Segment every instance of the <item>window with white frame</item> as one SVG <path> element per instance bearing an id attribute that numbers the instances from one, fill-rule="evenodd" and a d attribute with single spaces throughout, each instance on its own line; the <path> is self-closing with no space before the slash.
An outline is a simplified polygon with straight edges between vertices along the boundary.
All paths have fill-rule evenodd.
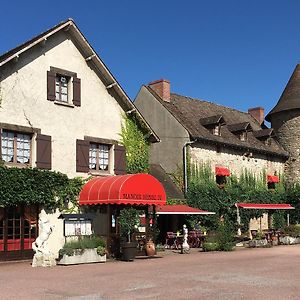
<path id="1" fill-rule="evenodd" d="M 30 162 L 31 148 L 31 136 L 28 134 L 21 133 L 10 131 L 3 130 L 1 137 L 1 152 L 3 161 L 9 163 L 27 164 Z"/>
<path id="2" fill-rule="evenodd" d="M 109 155 L 110 147 L 109 145 L 94 143 L 90 143 L 89 156 L 89 168 L 90 170 L 101 171 L 108 171 L 109 165 Z"/>
<path id="3" fill-rule="evenodd" d="M 55 93 L 56 91 L 56 98 L 55 98 L 57 101 L 68 102 L 68 85 L 70 78 L 66 76 L 57 74 L 55 84 L 56 88 Z"/>

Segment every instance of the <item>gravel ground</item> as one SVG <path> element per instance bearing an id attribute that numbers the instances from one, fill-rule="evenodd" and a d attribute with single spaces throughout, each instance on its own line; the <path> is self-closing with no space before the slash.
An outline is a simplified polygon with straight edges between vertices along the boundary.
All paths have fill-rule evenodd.
<path id="1" fill-rule="evenodd" d="M 244 299 L 300 299 L 300 245 L 293 246 L 280 246 L 262 249 L 242 249 L 232 252 L 213 252 L 205 253 L 193 250 L 190 254 L 181 254 L 170 251 L 163 252 L 161 257 L 149 259 L 137 259 L 133 262 L 110 261 L 105 263 L 84 265 L 64 266 L 58 266 L 51 268 L 32 268 L 29 262 L 0 263 L 1 275 L 0 279 L 1 299 L 68 299 L 77 300 L 88 299 L 92 300 L 109 299 Z"/>

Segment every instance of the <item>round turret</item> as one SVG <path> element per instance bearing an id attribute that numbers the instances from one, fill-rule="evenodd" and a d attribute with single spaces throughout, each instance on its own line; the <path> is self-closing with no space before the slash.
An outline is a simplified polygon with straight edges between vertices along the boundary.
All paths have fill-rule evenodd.
<path id="1" fill-rule="evenodd" d="M 300 64 L 298 64 L 295 69 L 278 102 L 274 108 L 269 113 L 266 117 L 266 120 L 271 122 L 272 127 L 274 130 L 278 141 L 289 154 L 290 156 L 286 163 L 285 172 L 285 176 L 287 183 L 295 183 L 300 182 Z"/>

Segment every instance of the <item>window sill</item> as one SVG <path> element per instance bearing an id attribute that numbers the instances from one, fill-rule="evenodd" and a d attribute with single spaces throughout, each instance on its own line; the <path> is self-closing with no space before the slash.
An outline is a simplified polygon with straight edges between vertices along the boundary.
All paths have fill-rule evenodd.
<path id="1" fill-rule="evenodd" d="M 72 104 L 67 102 L 64 102 L 56 100 L 55 99 L 54 104 L 70 107 L 73 108 L 76 107 Z"/>
<path id="2" fill-rule="evenodd" d="M 94 171 L 89 171 L 88 174 L 94 176 L 111 176 L 114 175 L 108 172 L 110 171 L 96 171 L 92 170 Z"/>
<path id="3" fill-rule="evenodd" d="M 10 168 L 30 168 L 31 166 L 31 164 L 30 163 L 26 164 L 18 163 L 4 162 L 4 166 Z"/>

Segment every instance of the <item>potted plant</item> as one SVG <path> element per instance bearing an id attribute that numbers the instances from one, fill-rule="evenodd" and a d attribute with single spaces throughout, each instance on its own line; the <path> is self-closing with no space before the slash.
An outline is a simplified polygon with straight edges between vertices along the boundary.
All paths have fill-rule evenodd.
<path id="1" fill-rule="evenodd" d="M 104 239 L 100 237 L 90 236 L 83 236 L 85 237 L 80 237 L 72 240 L 65 243 L 62 249 L 59 250 L 59 255 L 58 264 L 62 265 L 81 264 L 85 263 L 106 262 L 106 244 Z"/>
<path id="2" fill-rule="evenodd" d="M 121 243 L 122 260 L 129 261 L 133 261 L 135 257 L 137 248 L 137 242 L 132 240 L 132 235 L 136 229 L 140 221 L 139 216 L 139 211 L 132 207 L 126 207 L 120 211 L 120 216 L 119 214 L 118 222 L 120 226 L 121 235 L 126 237 L 126 242 Z"/>

